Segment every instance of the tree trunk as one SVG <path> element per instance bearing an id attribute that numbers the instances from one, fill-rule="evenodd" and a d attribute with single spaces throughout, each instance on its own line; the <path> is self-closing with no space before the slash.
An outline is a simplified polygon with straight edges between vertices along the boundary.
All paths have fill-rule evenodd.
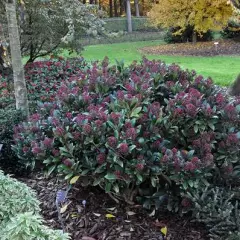
<path id="1" fill-rule="evenodd" d="M 127 6 L 126 4 L 127 10 L 127 25 L 128 33 L 132 33 L 132 24 L 131 9 L 130 0 L 126 0 L 126 2 Z"/>
<path id="2" fill-rule="evenodd" d="M 124 0 L 119 0 L 120 8 L 120 16 L 123 15 L 124 11 Z"/>
<path id="3" fill-rule="evenodd" d="M 115 17 L 118 17 L 118 9 L 117 0 L 114 0 L 114 13 Z"/>
<path id="4" fill-rule="evenodd" d="M 109 16 L 112 17 L 113 17 L 113 1 L 111 0 L 109 0 Z"/>
<path id="5" fill-rule="evenodd" d="M 138 0 L 134 0 L 135 9 L 136 15 L 136 17 L 140 17 L 139 8 L 139 1 Z"/>
<path id="6" fill-rule="evenodd" d="M 145 0 L 142 0 L 142 16 L 145 16 Z"/>
<path id="7" fill-rule="evenodd" d="M 197 33 L 194 31 L 193 30 L 192 37 L 192 41 L 194 44 L 197 43 Z"/>
<path id="8" fill-rule="evenodd" d="M 6 11 L 8 23 L 8 28 L 10 44 L 11 55 L 13 72 L 14 82 L 14 87 L 16 103 L 16 109 L 21 109 L 26 116 L 30 115 L 29 114 L 29 111 L 27 95 L 27 91 L 22 60 L 20 46 L 20 42 L 16 12 L 16 0 L 8 0 L 6 4 Z"/>

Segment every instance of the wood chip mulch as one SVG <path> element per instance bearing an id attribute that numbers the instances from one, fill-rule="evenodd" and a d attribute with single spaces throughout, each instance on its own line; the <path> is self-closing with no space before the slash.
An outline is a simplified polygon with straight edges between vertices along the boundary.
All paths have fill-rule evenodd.
<path id="1" fill-rule="evenodd" d="M 181 217 L 167 213 L 161 213 L 154 217 L 150 217 L 148 212 L 138 205 L 133 206 L 129 206 L 123 203 L 117 204 L 106 194 L 101 189 L 84 187 L 76 185 L 69 192 L 66 202 L 68 205 L 67 209 L 62 215 L 66 231 L 70 233 L 72 240 L 163 240 L 160 230 L 162 226 L 167 226 L 168 232 L 166 240 L 208 240 L 206 229 L 201 224 L 192 223 L 189 217 Z M 41 203 L 42 214 L 47 225 L 55 229 L 61 229 L 61 225 L 58 216 L 57 209 L 55 204 L 56 194 L 58 190 L 65 190 L 67 185 L 55 178 L 46 178 L 40 174 L 29 178 L 21 178 L 19 179 L 35 190 Z M 113 218 L 107 218 L 105 214 L 110 214 L 114 216 Z M 87 200 L 85 208 L 82 203 L 83 200 Z"/>
<path id="2" fill-rule="evenodd" d="M 147 47 L 145 47 L 138 50 L 143 54 L 169 55 L 178 56 L 203 56 L 207 57 L 208 56 L 229 55 L 236 56 L 240 56 L 240 41 L 239 39 L 231 40 L 224 40 L 219 40 L 207 42 L 199 42 L 195 44 L 191 43 L 187 43 L 165 44 L 157 46 Z"/>

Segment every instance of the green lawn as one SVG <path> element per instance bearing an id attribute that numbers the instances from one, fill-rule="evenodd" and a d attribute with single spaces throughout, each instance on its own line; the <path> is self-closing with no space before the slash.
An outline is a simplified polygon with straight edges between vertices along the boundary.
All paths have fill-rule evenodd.
<path id="1" fill-rule="evenodd" d="M 206 77 L 211 76 L 215 83 L 222 85 L 229 85 L 237 76 L 240 72 L 240 57 L 227 56 L 207 57 L 195 57 L 173 56 L 149 55 L 145 55 L 150 59 L 159 59 L 163 60 L 167 63 L 176 63 L 183 67 L 183 68 L 194 69 L 196 70 L 198 74 L 201 74 Z M 114 44 L 99 45 L 87 46 L 82 54 L 86 59 L 91 60 L 102 59 L 107 55 L 113 64 L 116 59 L 120 60 L 123 59 L 126 64 L 130 63 L 134 60 L 139 60 L 143 57 L 137 49 L 146 46 L 152 46 L 161 44 L 165 43 L 162 41 L 147 41 L 145 42 L 133 42 Z"/>

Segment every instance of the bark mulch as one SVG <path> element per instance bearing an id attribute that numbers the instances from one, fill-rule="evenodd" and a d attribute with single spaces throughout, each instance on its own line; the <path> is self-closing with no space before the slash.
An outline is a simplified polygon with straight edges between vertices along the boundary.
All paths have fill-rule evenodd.
<path id="1" fill-rule="evenodd" d="M 226 55 L 239 56 L 240 54 L 240 41 L 239 39 L 231 40 L 225 40 L 221 39 L 221 40 L 212 41 L 208 42 L 199 42 L 194 44 L 192 43 L 186 43 L 166 44 L 157 46 L 147 47 L 146 47 L 139 49 L 140 52 L 144 54 L 168 55 L 185 56 L 211 56 Z"/>
<path id="2" fill-rule="evenodd" d="M 66 231 L 70 233 L 73 240 L 159 240 L 163 239 L 160 229 L 164 226 L 168 228 L 167 240 L 208 240 L 206 229 L 201 224 L 192 223 L 189 217 L 181 217 L 167 213 L 161 213 L 156 217 L 149 216 L 150 213 L 143 209 L 140 205 L 130 206 L 123 203 L 117 204 L 106 194 L 101 189 L 84 187 L 76 185 L 69 191 L 66 203 L 69 203 L 67 210 L 62 215 Z M 35 190 L 41 203 L 42 215 L 43 215 L 47 225 L 55 229 L 61 229 L 61 224 L 59 220 L 55 203 L 56 193 L 59 190 L 66 190 L 65 184 L 55 178 L 46 178 L 40 174 L 29 178 L 21 178 L 19 179 Z M 113 218 L 107 218 L 105 214 L 110 214 L 114 216 Z M 82 203 L 83 200 L 87 200 L 85 208 Z"/>

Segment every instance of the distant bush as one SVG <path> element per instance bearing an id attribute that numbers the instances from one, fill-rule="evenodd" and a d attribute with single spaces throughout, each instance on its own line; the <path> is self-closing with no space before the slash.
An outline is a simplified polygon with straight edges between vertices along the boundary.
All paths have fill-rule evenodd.
<path id="1" fill-rule="evenodd" d="M 103 44 L 110 43 L 114 43 L 131 42 L 144 41 L 159 40 L 163 39 L 164 33 L 163 31 L 152 31 L 154 32 L 148 31 L 149 32 L 143 31 L 136 31 L 132 33 L 126 33 L 121 35 L 117 37 L 107 38 L 103 38 L 95 39 L 86 37 L 81 39 L 81 43 L 83 46 L 90 45 Z"/>
<path id="2" fill-rule="evenodd" d="M 43 219 L 39 214 L 40 210 L 39 206 L 39 202 L 36 197 L 36 194 L 28 187 L 24 184 L 14 179 L 4 175 L 3 172 L 0 172 L 0 224 L 1 240 L 8 240 L 12 239 L 17 240 L 65 240 L 69 239 L 67 235 L 68 234 L 64 234 L 60 231 L 55 231 L 48 228 L 43 225 Z"/>
<path id="3" fill-rule="evenodd" d="M 178 35 L 173 34 L 178 30 L 175 28 L 171 28 L 167 30 L 165 34 L 164 39 L 167 43 L 177 43 L 188 42 L 192 42 L 192 38 L 193 30 L 191 27 L 188 27 L 182 34 Z M 201 36 L 198 35 L 197 37 L 197 41 L 209 41 L 213 40 L 213 33 L 210 31 L 206 32 L 208 33 L 203 33 L 203 35 Z"/>
<path id="4" fill-rule="evenodd" d="M 111 32 L 127 31 L 127 18 L 125 17 L 119 17 L 117 18 L 109 18 L 103 19 L 106 23 L 104 27 L 105 27 L 105 29 Z M 158 31 L 158 29 L 149 25 L 147 17 L 132 17 L 132 23 L 133 31 L 154 31 L 152 30 Z"/>
<path id="5" fill-rule="evenodd" d="M 231 39 L 236 38 L 240 38 L 240 22 L 235 21 L 231 20 L 233 21 L 229 21 L 228 26 L 222 30 L 221 35 L 225 38 L 229 38 Z"/>

